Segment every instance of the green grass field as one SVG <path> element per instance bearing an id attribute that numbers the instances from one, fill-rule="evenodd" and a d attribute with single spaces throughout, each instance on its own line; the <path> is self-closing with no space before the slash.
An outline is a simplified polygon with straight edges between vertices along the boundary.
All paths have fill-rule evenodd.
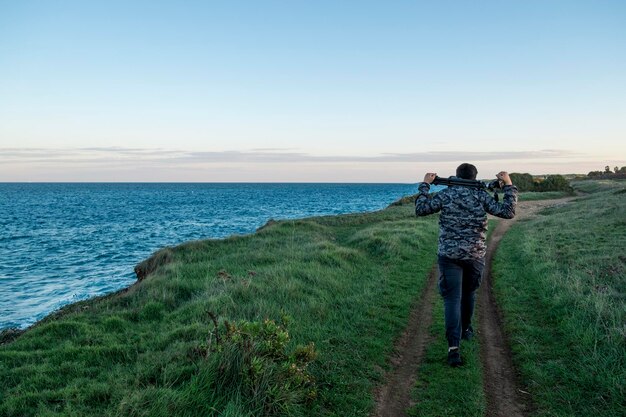
<path id="1" fill-rule="evenodd" d="M 519 194 L 519 201 L 531 201 L 553 199 L 557 199 L 566 197 L 571 196 L 571 193 L 563 191 L 550 191 L 548 192 L 524 192 Z"/>
<path id="2" fill-rule="evenodd" d="M 373 389 L 380 381 L 395 339 L 405 327 L 409 311 L 418 298 L 434 261 L 437 229 L 435 219 L 415 219 L 411 205 L 393 207 L 377 213 L 316 218 L 274 223 L 253 235 L 214 241 L 197 241 L 164 250 L 144 265 L 157 271 L 125 293 L 76 304 L 31 329 L 11 343 L 0 346 L 0 416 L 200 416 L 317 415 L 366 416 L 373 407 Z M 207 311 L 216 314 L 221 322 L 287 320 L 287 355 L 298 346 L 314 342 L 317 358 L 306 370 L 316 379 L 315 398 L 304 401 L 297 391 L 304 386 L 276 357 L 250 357 L 244 342 L 207 354 L 206 348 L 213 325 Z M 252 369 L 260 375 L 242 375 L 242 380 L 223 384 L 232 362 L 241 369 Z M 218 358 L 229 354 L 227 361 Z"/>
<path id="3" fill-rule="evenodd" d="M 410 197 L 404 203 L 376 213 L 323 217 L 273 223 L 252 235 L 189 243 L 160 251 L 140 266 L 152 274 L 126 291 L 69 306 L 0 348 L 0 416 L 280 416 L 369 416 L 374 406 L 374 388 L 382 382 L 396 338 L 402 333 L 413 305 L 420 299 L 425 282 L 436 257 L 437 216 L 415 219 Z M 583 182 L 575 188 L 587 193 L 571 204 L 544 211 L 538 218 L 516 224 L 503 239 L 495 261 L 496 294 L 503 310 L 517 365 L 540 416 L 615 416 L 624 409 L 626 291 L 624 257 L 626 182 Z M 436 294 L 433 305 L 432 343 L 426 348 L 413 394 L 415 405 L 408 412 L 415 416 L 484 416 L 485 408 L 478 340 L 462 343 L 465 366 L 455 369 L 447 367 L 441 298 Z M 521 200 L 557 198 L 563 193 L 525 193 Z M 209 312 L 218 317 L 218 333 Z"/>
<path id="4" fill-rule="evenodd" d="M 516 223 L 503 239 L 495 259 L 494 272 L 497 299 L 504 313 L 506 327 L 511 339 L 515 363 L 521 372 L 526 389 L 532 394 L 537 416 L 622 416 L 626 407 L 626 254 L 626 181 L 582 181 L 574 184 L 576 188 L 588 194 L 569 204 L 545 210 L 535 219 Z"/>

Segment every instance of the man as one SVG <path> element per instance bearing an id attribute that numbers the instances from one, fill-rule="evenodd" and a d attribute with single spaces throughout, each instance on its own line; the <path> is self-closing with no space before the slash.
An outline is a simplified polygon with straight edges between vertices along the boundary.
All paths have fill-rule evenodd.
<path id="1" fill-rule="evenodd" d="M 456 186 L 451 186 L 433 195 L 429 195 L 430 184 L 436 178 L 436 173 L 426 173 L 423 182 L 418 185 L 419 193 L 416 200 L 416 216 L 424 216 L 441 211 L 439 222 L 440 227 L 438 251 L 438 262 L 440 274 L 438 284 L 444 303 L 445 324 L 448 343 L 448 363 L 452 366 L 458 366 L 462 364 L 459 347 L 461 338 L 469 341 L 473 335 L 471 320 L 473 314 L 476 289 L 480 286 L 485 260 L 486 247 L 487 213 L 506 219 L 514 218 L 517 199 L 517 188 L 513 186 L 508 173 L 503 171 L 496 175 L 504 184 L 503 188 L 504 194 L 503 202 L 499 203 L 484 189 Z M 456 169 L 456 178 L 476 180 L 477 170 L 474 165 L 463 163 Z"/>

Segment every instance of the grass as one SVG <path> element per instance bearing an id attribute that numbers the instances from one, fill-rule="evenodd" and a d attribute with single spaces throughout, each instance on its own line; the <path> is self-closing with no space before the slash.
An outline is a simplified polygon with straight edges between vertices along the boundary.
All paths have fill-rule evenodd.
<path id="1" fill-rule="evenodd" d="M 621 416 L 625 407 L 626 352 L 626 258 L 624 254 L 624 240 L 626 236 L 626 182 L 606 181 L 583 181 L 573 186 L 590 194 L 569 204 L 545 210 L 536 218 L 515 224 L 503 239 L 495 258 L 494 273 L 496 296 L 504 313 L 506 330 L 510 334 L 515 363 L 521 373 L 527 391 L 531 392 L 537 416 Z"/>
<path id="2" fill-rule="evenodd" d="M 593 193 L 611 190 L 618 191 L 626 187 L 626 180 L 622 179 L 605 179 L 603 180 L 586 180 L 574 181 L 571 183 L 575 190 L 580 191 L 586 193 Z"/>
<path id="3" fill-rule="evenodd" d="M 163 250 L 141 265 L 140 271 L 151 274 L 127 291 L 69 306 L 0 348 L 0 416 L 258 416 L 275 406 L 271 415 L 334 416 L 364 416 L 373 409 L 373 387 L 379 384 L 395 339 L 405 327 L 411 307 L 418 298 L 435 259 L 437 225 L 433 218 L 415 219 L 411 204 L 374 213 L 305 219 L 274 223 L 252 235 L 225 239 L 192 242 Z M 246 397 L 241 384 L 224 388 L 220 382 L 229 364 L 241 363 L 251 369 L 261 365 L 236 350 L 247 349 L 245 339 L 233 339 L 232 348 L 208 352 L 207 347 L 215 334 L 209 310 L 221 321 L 260 323 L 267 319 L 286 322 L 289 339 L 281 359 L 294 354 L 298 345 L 314 343 L 317 359 L 310 364 L 307 371 L 315 378 L 317 397 L 306 403 L 290 397 L 289 381 L 269 393 L 271 384 L 247 384 L 256 391 Z M 270 371 L 287 381 L 285 371 L 276 362 Z M 228 352 L 233 359 L 222 360 Z"/>
<path id="4" fill-rule="evenodd" d="M 415 405 L 408 410 L 408 416 L 424 416 L 453 417 L 460 416 L 473 417 L 483 416 L 486 408 L 486 402 L 482 386 L 482 372 L 479 354 L 479 346 L 477 336 L 470 341 L 461 341 L 461 352 L 464 365 L 454 369 L 447 364 L 447 350 L 448 346 L 446 342 L 443 315 L 443 304 L 440 296 L 434 298 L 433 315 L 433 320 L 430 330 L 432 341 L 427 348 L 418 373 L 418 377 L 412 396 Z"/>
<path id="5" fill-rule="evenodd" d="M 571 193 L 564 191 L 549 191 L 547 192 L 525 192 L 519 193 L 518 198 L 519 201 L 531 201 L 553 199 L 558 199 L 573 195 Z"/>
<path id="6" fill-rule="evenodd" d="M 250 416 L 273 415 L 314 416 L 364 416 L 372 412 L 374 387 L 380 383 L 395 341 L 405 327 L 411 307 L 420 297 L 429 272 L 436 258 L 437 216 L 415 219 L 411 198 L 377 213 L 323 217 L 272 223 L 252 235 L 193 242 L 161 250 L 137 268 L 144 279 L 126 291 L 71 305 L 39 323 L 9 344 L 14 335 L 7 331 L 0 336 L 0 416 Z M 416 406 L 410 410 L 411 415 L 482 415 L 485 409 L 477 341 L 463 344 L 464 368 L 451 370 L 446 364 L 446 347 L 440 298 L 436 297 L 438 308 L 434 313 L 433 342 L 427 349 L 415 392 Z M 248 333 L 219 349 L 215 349 L 215 328 L 208 311 L 217 315 L 222 331 L 227 320 L 245 329 L 254 328 L 267 339 L 252 339 Z M 269 354 L 264 353 L 273 336 L 258 330 L 268 321 L 285 322 L 285 330 L 276 331 L 286 346 Z M 294 374 L 284 366 L 296 363 L 300 346 L 314 346 L 316 359 L 300 374 Z M 298 377 L 314 377 L 316 397 L 302 401 Z M 524 193 L 522 199 L 555 198 L 554 193 Z M 597 349 L 604 349 L 604 339 L 600 339 Z M 449 402 L 450 392 L 459 401 Z"/>

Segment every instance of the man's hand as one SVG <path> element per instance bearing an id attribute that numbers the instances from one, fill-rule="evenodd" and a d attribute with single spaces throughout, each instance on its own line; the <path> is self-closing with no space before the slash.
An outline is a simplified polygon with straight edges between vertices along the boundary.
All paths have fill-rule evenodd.
<path id="1" fill-rule="evenodd" d="M 437 175 L 436 173 L 428 173 L 424 175 L 424 180 L 423 182 L 430 184 L 432 183 Z"/>
<path id="2" fill-rule="evenodd" d="M 512 182 L 508 173 L 509 172 L 503 171 L 502 171 L 497 174 L 496 173 L 496 177 L 504 182 L 504 185 L 512 185 Z"/>

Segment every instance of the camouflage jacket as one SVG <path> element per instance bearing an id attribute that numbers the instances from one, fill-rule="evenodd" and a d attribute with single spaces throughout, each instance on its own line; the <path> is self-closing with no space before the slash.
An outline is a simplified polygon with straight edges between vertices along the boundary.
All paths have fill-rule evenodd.
<path id="1" fill-rule="evenodd" d="M 487 213 L 506 219 L 514 218 L 517 201 L 517 188 L 513 186 L 504 186 L 504 200 L 499 204 L 485 189 L 476 189 L 459 186 L 450 186 L 435 194 L 429 195 L 430 184 L 424 182 L 419 184 L 419 193 L 416 200 L 415 210 L 417 216 L 424 216 L 441 211 L 439 222 L 440 229 L 439 236 L 438 255 L 456 259 L 475 259 L 484 258 L 486 251 Z"/>

